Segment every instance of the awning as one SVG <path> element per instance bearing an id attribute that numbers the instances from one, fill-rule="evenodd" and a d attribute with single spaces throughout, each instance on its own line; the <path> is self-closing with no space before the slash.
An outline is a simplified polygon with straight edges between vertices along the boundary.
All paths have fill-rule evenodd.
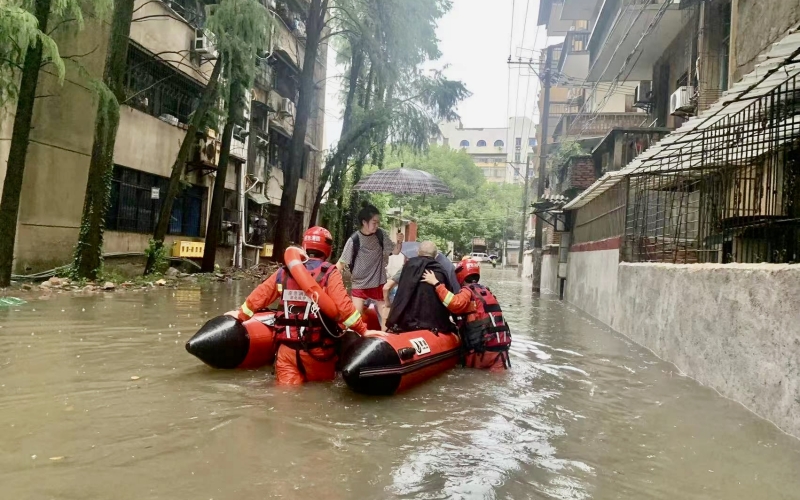
<path id="1" fill-rule="evenodd" d="M 685 170 L 692 160 L 701 158 L 703 153 L 700 141 L 705 130 L 721 123 L 726 119 L 740 112 L 751 104 L 753 100 L 760 98 L 788 80 L 800 74 L 800 62 L 793 61 L 793 55 L 800 47 L 800 28 L 794 27 L 778 42 L 774 44 L 768 53 L 760 58 L 760 62 L 753 71 L 731 87 L 711 108 L 688 120 L 685 124 L 639 155 L 621 170 L 607 173 L 562 208 L 566 210 L 574 210 L 582 207 L 614 186 L 624 178 L 633 174 L 648 172 L 664 172 Z M 751 131 L 747 131 L 749 135 L 758 135 Z M 782 137 L 777 142 L 788 140 Z M 734 158 L 739 161 L 744 158 Z"/>
<path id="2" fill-rule="evenodd" d="M 259 205 L 263 205 L 268 203 L 268 201 L 267 197 L 260 193 L 254 192 L 248 192 L 247 195 L 250 199 Z"/>

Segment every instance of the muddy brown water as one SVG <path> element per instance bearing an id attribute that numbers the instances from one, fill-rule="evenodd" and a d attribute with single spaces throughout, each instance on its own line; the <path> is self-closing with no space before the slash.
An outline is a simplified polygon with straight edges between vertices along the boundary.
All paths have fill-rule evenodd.
<path id="1" fill-rule="evenodd" d="M 271 370 L 228 372 L 210 370 L 185 352 L 183 344 L 204 320 L 242 303 L 250 284 L 213 285 L 197 290 L 160 290 L 86 296 L 62 294 L 0 313 L 0 499 L 381 499 L 385 498 L 572 499 L 800 499 L 800 443 L 731 401 L 677 373 L 674 367 L 554 298 L 531 299 L 527 285 L 511 271 L 487 270 L 485 280 L 498 295 L 513 330 L 512 370 L 498 375 L 459 368 L 407 393 L 389 398 L 364 397 L 351 393 L 341 380 L 297 388 L 275 387 Z"/>

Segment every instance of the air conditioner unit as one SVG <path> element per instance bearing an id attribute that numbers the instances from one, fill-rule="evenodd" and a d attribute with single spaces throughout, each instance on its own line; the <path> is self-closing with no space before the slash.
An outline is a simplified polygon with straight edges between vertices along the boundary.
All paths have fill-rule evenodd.
<path id="1" fill-rule="evenodd" d="M 295 103 L 291 100 L 287 98 L 283 98 L 280 103 L 279 113 L 289 116 L 295 116 Z"/>
<path id="2" fill-rule="evenodd" d="M 634 93 L 634 107 L 645 107 L 651 103 L 652 103 L 652 81 L 640 81 L 636 87 Z"/>
<path id="3" fill-rule="evenodd" d="M 195 36 L 192 48 L 197 54 L 206 55 L 215 55 L 216 52 L 213 46 L 213 36 L 206 30 L 198 27 L 195 31 Z"/>
<path id="4" fill-rule="evenodd" d="M 214 139 L 206 138 L 202 138 L 198 140 L 198 159 L 200 163 L 215 165 L 216 161 L 216 144 Z"/>
<path id="5" fill-rule="evenodd" d="M 694 88 L 690 86 L 681 86 L 670 96 L 670 106 L 669 108 L 670 114 L 680 114 L 693 111 L 693 106 L 691 102 L 694 92 Z"/>

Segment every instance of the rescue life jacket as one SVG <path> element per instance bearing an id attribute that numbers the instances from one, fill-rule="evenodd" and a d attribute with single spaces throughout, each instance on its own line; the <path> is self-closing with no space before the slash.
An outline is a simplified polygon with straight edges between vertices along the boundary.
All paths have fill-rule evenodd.
<path id="1" fill-rule="evenodd" d="M 275 322 L 276 329 L 275 336 L 276 342 L 307 350 L 317 347 L 325 347 L 334 345 L 334 340 L 332 336 L 340 333 L 337 322 L 314 308 L 312 301 L 285 267 L 277 271 L 276 281 L 280 299 L 279 310 L 276 315 Z M 327 262 L 315 259 L 311 259 L 304 264 L 309 273 L 323 289 L 327 286 L 328 279 L 335 266 Z"/>
<path id="2" fill-rule="evenodd" d="M 511 336 L 510 329 L 504 319 L 501 308 L 494 294 L 486 287 L 480 284 L 475 283 L 465 285 L 471 291 L 475 307 L 475 312 L 469 313 L 459 326 L 462 338 L 462 344 L 467 353 L 478 352 L 503 352 L 508 351 L 511 343 Z"/>

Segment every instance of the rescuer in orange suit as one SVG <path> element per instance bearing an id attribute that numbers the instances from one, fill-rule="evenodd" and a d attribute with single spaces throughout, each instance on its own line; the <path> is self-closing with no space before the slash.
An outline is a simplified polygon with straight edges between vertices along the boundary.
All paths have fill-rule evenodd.
<path id="1" fill-rule="evenodd" d="M 457 321 L 465 356 L 463 364 L 467 367 L 501 371 L 511 366 L 508 352 L 511 342 L 510 330 L 503 317 L 501 308 L 494 294 L 486 287 L 478 283 L 480 276 L 480 263 L 472 259 L 464 259 L 456 266 L 456 275 L 459 283 L 462 287 L 458 294 L 454 294 L 438 281 L 434 273 L 426 270 L 421 281 L 434 286 L 438 297 L 451 313 L 463 316 Z"/>
<path id="2" fill-rule="evenodd" d="M 337 322 L 361 335 L 367 334 L 367 327 L 346 291 L 341 275 L 336 266 L 326 262 L 332 251 L 332 237 L 327 229 L 317 226 L 309 229 L 305 232 L 302 245 L 309 258 L 303 265 L 336 305 L 339 313 L 337 318 L 327 318 L 313 308 L 313 303 L 301 289 L 285 267 L 278 270 L 257 287 L 248 297 L 237 313 L 240 320 L 247 320 L 257 311 L 266 308 L 280 297 L 280 305 L 275 324 L 276 340 L 278 347 L 275 364 L 276 380 L 278 384 L 298 385 L 308 381 L 329 381 L 334 379 L 336 362 L 335 339 L 340 333 Z"/>

